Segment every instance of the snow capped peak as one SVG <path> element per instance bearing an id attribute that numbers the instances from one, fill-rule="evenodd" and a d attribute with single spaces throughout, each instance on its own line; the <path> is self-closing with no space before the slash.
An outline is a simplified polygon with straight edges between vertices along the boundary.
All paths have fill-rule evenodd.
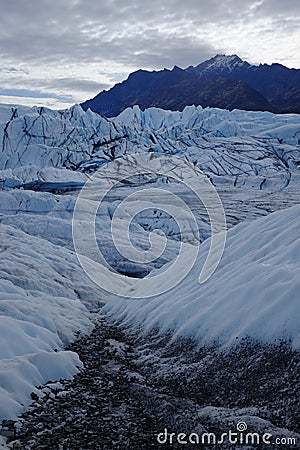
<path id="1" fill-rule="evenodd" d="M 205 61 L 194 67 L 190 66 L 186 69 L 188 72 L 193 73 L 201 77 L 203 76 L 206 78 L 215 79 L 220 77 L 229 78 L 236 78 L 236 75 L 245 72 L 247 72 L 249 68 L 253 67 L 247 62 L 242 60 L 238 55 L 234 54 L 232 55 L 218 54 L 213 57 Z"/>
<path id="2" fill-rule="evenodd" d="M 242 62 L 242 60 L 238 55 L 234 54 L 233 55 L 217 54 L 213 59 L 221 61 L 230 61 L 228 62 L 237 61 Z"/>
<path id="3" fill-rule="evenodd" d="M 236 68 L 248 64 L 235 54 L 233 55 L 218 54 L 207 61 L 201 64 L 203 64 L 207 70 L 227 70 L 231 71 Z"/>

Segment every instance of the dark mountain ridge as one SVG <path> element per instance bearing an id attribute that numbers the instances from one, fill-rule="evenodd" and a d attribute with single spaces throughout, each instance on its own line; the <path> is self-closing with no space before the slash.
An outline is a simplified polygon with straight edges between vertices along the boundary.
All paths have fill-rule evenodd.
<path id="1" fill-rule="evenodd" d="M 237 109 L 270 111 L 275 113 L 284 112 L 293 112 L 300 113 L 300 100 L 299 96 L 300 76 L 300 70 L 288 68 L 279 64 L 253 66 L 242 60 L 236 55 L 227 56 L 223 55 L 216 55 L 215 57 L 201 63 L 196 67 L 191 66 L 186 69 L 182 69 L 176 66 L 171 70 L 152 71 L 140 70 L 130 74 L 126 80 L 117 84 L 108 91 L 103 91 L 93 98 L 81 104 L 84 110 L 90 109 L 104 116 L 112 117 L 117 115 L 126 108 L 138 104 L 143 110 L 149 107 L 157 107 L 172 110 L 181 110 L 188 105 L 196 105 L 216 107 L 232 110 Z"/>

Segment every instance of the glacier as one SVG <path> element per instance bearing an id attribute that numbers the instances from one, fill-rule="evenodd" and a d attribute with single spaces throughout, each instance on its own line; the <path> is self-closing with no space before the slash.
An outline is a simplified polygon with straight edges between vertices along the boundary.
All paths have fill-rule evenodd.
<path id="1" fill-rule="evenodd" d="M 31 392 L 38 392 L 37 386 L 49 381 L 72 377 L 82 367 L 77 354 L 65 350 L 66 345 L 76 339 L 79 330 L 81 334 L 91 333 L 95 316 L 100 313 L 141 333 L 171 333 L 174 338 L 191 337 L 204 345 L 215 343 L 228 349 L 249 337 L 263 343 L 287 341 L 297 350 L 300 346 L 299 323 L 299 268 L 300 262 L 299 215 L 300 118 L 297 114 L 276 115 L 266 112 L 230 111 L 190 106 L 178 113 L 151 108 L 143 112 L 137 106 L 123 111 L 118 117 L 107 119 L 89 111 L 85 112 L 77 105 L 65 111 L 54 111 L 46 108 L 0 105 L 0 221 L 1 225 L 0 262 L 0 419 L 16 417 L 29 406 Z M 198 276 L 210 239 L 209 221 L 203 207 L 177 184 L 168 179 L 141 179 L 141 186 L 166 186 L 194 207 L 202 242 L 200 256 L 189 275 L 172 291 L 153 298 L 128 299 L 119 298 L 98 288 L 82 269 L 75 253 L 72 238 L 72 218 L 77 195 L 94 172 L 100 170 L 103 165 L 129 155 L 171 155 L 185 160 L 202 170 L 216 188 L 223 203 L 229 230 L 225 252 L 218 269 L 207 283 L 199 285 Z M 110 238 L 110 222 L 119 201 L 133 192 L 135 185 L 124 185 L 112 191 L 97 214 L 99 221 L 97 237 L 105 257 L 114 270 L 132 277 L 150 277 L 164 269 L 176 254 L 179 240 L 195 246 L 195 229 L 186 221 L 182 236 L 168 215 L 157 211 L 157 198 L 146 199 L 154 204 L 133 219 L 131 231 L 133 241 L 140 250 L 147 248 L 149 232 L 159 228 L 166 234 L 168 243 L 165 253 L 151 264 L 138 265 L 117 253 Z M 124 226 L 129 211 L 124 207 L 121 211 L 119 230 Z M 87 204 L 85 221 L 93 220 L 89 207 L 96 199 L 91 198 Z M 91 253 L 91 263 L 97 258 Z M 173 273 L 175 279 L 181 274 Z"/>
<path id="2" fill-rule="evenodd" d="M 114 119 L 109 120 L 90 111 L 85 112 L 77 105 L 66 111 L 52 111 L 45 108 L 31 108 L 7 106 L 1 106 L 0 117 L 1 124 L 0 139 L 2 146 L 0 165 L 0 177 L 3 186 L 19 186 L 39 180 L 43 182 L 85 182 L 87 175 L 100 165 L 128 153 L 142 152 L 165 153 L 183 156 L 196 163 L 214 182 L 265 188 L 273 184 L 277 187 L 284 187 L 289 184 L 295 168 L 299 162 L 298 146 L 300 142 L 299 127 L 300 118 L 298 114 L 276 115 L 265 112 L 245 112 L 237 110 L 230 111 L 189 106 L 182 112 L 170 112 L 152 108 L 143 112 L 137 106 L 127 109 Z"/>

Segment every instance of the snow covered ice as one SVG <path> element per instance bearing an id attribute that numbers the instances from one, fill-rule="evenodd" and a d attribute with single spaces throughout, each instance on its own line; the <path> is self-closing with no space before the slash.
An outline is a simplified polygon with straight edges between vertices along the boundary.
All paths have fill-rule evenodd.
<path id="1" fill-rule="evenodd" d="M 300 208 L 298 205 L 288 209 L 277 212 L 248 223 L 242 223 L 229 230 L 224 254 L 216 273 L 203 285 L 199 286 L 198 279 L 200 270 L 209 245 L 209 238 L 200 248 L 200 256 L 189 275 L 176 287 L 170 293 L 166 293 L 153 299 L 129 300 L 113 300 L 105 306 L 104 311 L 134 326 L 142 325 L 144 331 L 149 332 L 158 327 L 163 332 L 173 331 L 175 338 L 181 336 L 196 338 L 203 344 L 211 344 L 215 342 L 227 346 L 239 343 L 239 339 L 250 337 L 262 342 L 290 341 L 294 348 L 300 348 L 299 299 L 300 242 L 299 231 L 299 220 Z M 181 277 L 178 272 L 173 274 L 174 278 Z"/>
<path id="2" fill-rule="evenodd" d="M 67 344 L 75 340 L 78 331 L 83 334 L 92 332 L 95 313 L 101 310 L 112 321 L 117 321 L 144 335 L 156 331 L 160 336 L 170 332 L 173 339 L 192 338 L 202 345 L 217 345 L 231 349 L 244 339 L 250 338 L 262 344 L 288 342 L 294 350 L 300 347 L 299 313 L 300 263 L 299 216 L 300 116 L 295 114 L 276 115 L 266 112 L 225 111 L 212 108 L 186 107 L 183 112 L 170 112 L 152 108 L 143 112 L 137 107 L 126 109 L 118 117 L 109 120 L 90 111 L 84 112 L 78 105 L 63 111 L 7 105 L 0 105 L 0 220 L 1 224 L 0 261 L 0 419 L 14 418 L 26 409 L 31 400 L 30 394 L 45 382 L 71 378 L 82 365 L 76 353 L 64 350 Z M 195 210 L 202 242 L 198 259 L 189 275 L 174 289 L 154 298 L 126 299 L 117 297 L 100 289 L 84 272 L 74 250 L 72 238 L 72 219 L 75 202 L 79 191 L 93 173 L 106 163 L 128 154 L 171 155 L 187 160 L 202 170 L 216 187 L 223 203 L 229 228 L 225 252 L 217 270 L 207 282 L 200 286 L 198 279 L 210 241 L 210 226 L 204 211 L 180 186 L 169 179 L 142 179 L 142 186 L 165 186 L 179 194 Z M 147 209 L 135 217 L 131 227 L 132 239 L 140 250 L 147 248 L 149 232 L 159 227 L 165 233 L 168 243 L 165 254 L 150 264 L 138 265 L 116 253 L 110 238 L 110 221 L 121 196 L 129 196 L 135 186 L 124 185 L 112 191 L 97 213 L 99 224 L 97 238 L 103 254 L 113 269 L 130 276 L 150 278 L 164 269 L 176 253 L 180 239 L 188 245 L 197 245 L 194 227 L 186 220 L 182 236 L 168 215 L 157 211 L 155 198 L 147 199 Z M 91 198 L 86 202 L 85 221 L 92 220 L 92 207 L 97 198 Z M 123 207 L 118 230 L 124 226 L 129 210 Z M 96 252 L 90 254 L 91 264 L 96 260 Z M 173 272 L 172 276 L 175 280 L 181 274 Z M 143 201 L 139 201 L 139 208 L 143 210 Z"/>

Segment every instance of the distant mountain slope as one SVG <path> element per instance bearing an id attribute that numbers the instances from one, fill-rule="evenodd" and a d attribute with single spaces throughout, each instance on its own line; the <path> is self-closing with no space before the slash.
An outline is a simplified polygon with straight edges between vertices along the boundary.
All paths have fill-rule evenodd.
<path id="1" fill-rule="evenodd" d="M 241 80 L 248 84 L 271 102 L 277 101 L 279 96 L 287 90 L 291 89 L 295 84 L 300 82 L 300 69 L 290 69 L 280 64 L 271 64 L 273 65 L 261 64 L 258 66 L 252 65 L 242 60 L 236 55 L 227 56 L 223 55 L 216 55 L 216 56 L 202 63 L 195 67 L 190 66 L 186 70 L 201 77 L 212 79 L 222 77 L 233 80 Z"/>
<path id="2" fill-rule="evenodd" d="M 299 113 L 300 97 L 300 81 L 293 86 L 282 94 L 277 100 L 277 103 L 282 111 L 292 113 Z"/>
<path id="3" fill-rule="evenodd" d="M 217 55 L 195 67 L 191 66 L 183 70 L 176 66 L 171 70 L 151 71 L 139 70 L 129 75 L 128 79 L 116 85 L 107 91 L 102 91 L 92 99 L 85 101 L 81 105 L 85 111 L 89 108 L 93 111 L 105 116 L 114 117 L 128 107 L 138 104 L 142 110 L 152 106 L 171 110 L 183 110 L 186 105 L 196 105 L 216 107 L 232 110 L 232 109 L 257 110 L 277 112 L 295 112 L 300 113 L 300 102 L 298 97 L 293 95 L 293 88 L 300 83 L 300 70 L 287 68 L 279 64 L 253 66 L 242 60 L 236 55 L 227 56 L 223 55 Z"/>

